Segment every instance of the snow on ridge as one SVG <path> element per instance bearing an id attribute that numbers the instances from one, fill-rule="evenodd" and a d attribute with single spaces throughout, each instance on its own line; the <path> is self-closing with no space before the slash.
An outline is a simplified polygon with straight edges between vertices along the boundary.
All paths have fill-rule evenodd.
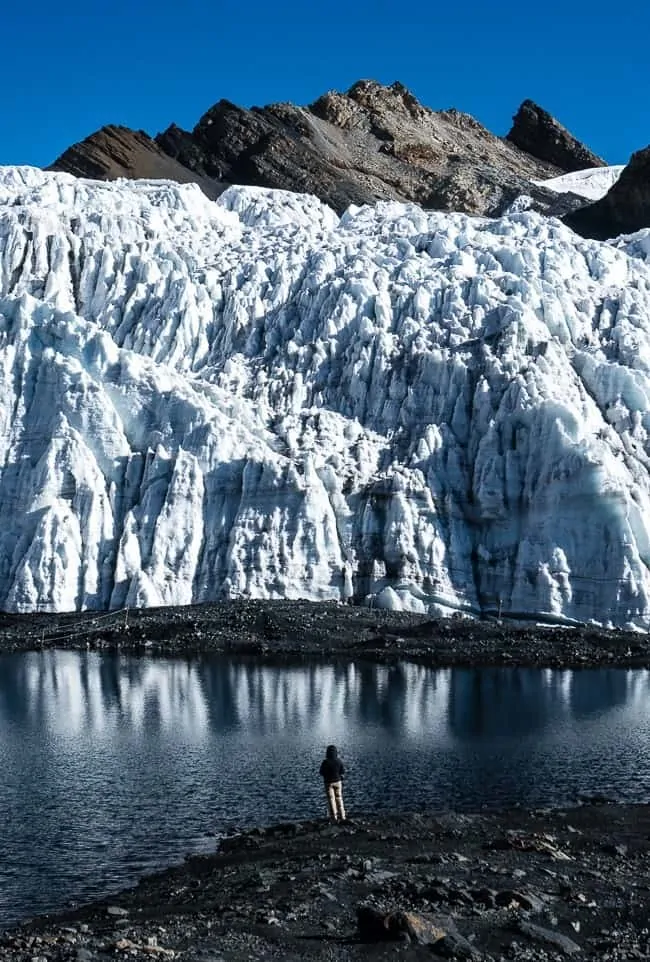
<path id="1" fill-rule="evenodd" d="M 99 608 L 245 597 L 374 598 L 378 604 L 434 611 L 496 609 L 643 627 L 650 625 L 650 273 L 645 232 L 609 245 L 581 239 L 557 221 L 526 212 L 491 221 L 390 202 L 346 211 L 341 219 L 315 198 L 253 188 L 230 188 L 214 203 L 192 185 L 123 181 L 109 185 L 25 168 L 0 168 L 0 437 L 0 607 L 13 610 Z"/>
<path id="2" fill-rule="evenodd" d="M 592 201 L 596 201 L 605 196 L 618 180 L 626 165 L 614 165 L 612 166 L 590 168 L 565 174 L 551 179 L 532 181 L 538 185 L 558 193 L 571 193 L 576 194 Z"/>

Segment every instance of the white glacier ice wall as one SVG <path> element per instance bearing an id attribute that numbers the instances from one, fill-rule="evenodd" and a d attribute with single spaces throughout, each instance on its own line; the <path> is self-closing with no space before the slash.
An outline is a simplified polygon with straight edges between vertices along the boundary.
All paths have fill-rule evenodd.
<path id="1" fill-rule="evenodd" d="M 374 598 L 377 604 L 436 611 L 497 609 L 642 627 L 650 625 L 650 250 L 648 231 L 609 245 L 580 239 L 559 223 L 528 212 L 491 221 L 388 203 L 349 211 L 340 219 L 311 196 L 233 187 L 213 204 L 193 185 L 147 182 L 96 183 L 27 168 L 0 168 L 0 608 L 23 611 L 188 603 L 230 597 Z"/>
<path id="2" fill-rule="evenodd" d="M 569 192 L 583 197 L 591 201 L 596 201 L 604 197 L 617 182 L 621 175 L 626 165 L 616 165 L 584 169 L 568 173 L 549 179 L 532 181 L 538 185 L 558 193 L 565 193 Z"/>

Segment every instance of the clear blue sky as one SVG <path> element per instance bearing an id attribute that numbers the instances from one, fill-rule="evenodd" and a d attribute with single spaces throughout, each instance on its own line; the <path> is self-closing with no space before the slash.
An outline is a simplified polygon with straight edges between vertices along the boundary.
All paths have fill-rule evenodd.
<path id="1" fill-rule="evenodd" d="M 1 18 L 0 164 L 48 165 L 68 146 L 106 123 L 120 123 L 155 134 L 173 121 L 190 130 L 210 104 L 223 97 L 245 106 L 283 100 L 306 104 L 328 89 L 344 90 L 361 77 L 388 83 L 400 79 L 428 106 L 441 109 L 454 106 L 475 116 L 495 133 L 506 134 L 516 107 L 526 96 L 536 100 L 610 163 L 625 163 L 632 151 L 650 143 L 647 83 L 650 72 L 650 4 L 636 0 L 615 4 L 601 0 L 549 0 L 545 3 L 446 1 L 330 0 L 326 3 L 219 0 L 114 0 L 110 3 L 74 0 L 6 0 Z"/>

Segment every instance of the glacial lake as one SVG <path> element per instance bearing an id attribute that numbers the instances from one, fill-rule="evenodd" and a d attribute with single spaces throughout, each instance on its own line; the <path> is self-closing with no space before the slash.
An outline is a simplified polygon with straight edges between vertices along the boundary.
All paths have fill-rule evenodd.
<path id="1" fill-rule="evenodd" d="M 650 801 L 650 671 L 586 670 L 578 672 L 522 669 L 432 670 L 410 664 L 388 667 L 364 663 L 278 667 L 231 659 L 166 660 L 93 653 L 46 652 L 0 656 L 0 929 L 22 918 L 70 906 L 134 883 L 142 874 L 181 860 L 186 853 L 214 851 L 217 836 L 234 827 L 326 815 L 318 769 L 326 743 L 336 742 L 348 768 L 344 794 L 349 813 L 572 804 L 583 794 L 602 794 L 624 801 Z"/>

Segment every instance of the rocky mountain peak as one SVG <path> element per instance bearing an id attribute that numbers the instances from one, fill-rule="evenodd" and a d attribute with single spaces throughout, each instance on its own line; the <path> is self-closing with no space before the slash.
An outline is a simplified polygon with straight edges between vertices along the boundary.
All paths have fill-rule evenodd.
<path id="1" fill-rule="evenodd" d="M 371 112 L 382 113 L 388 111 L 394 113 L 407 113 L 412 119 L 421 120 L 431 111 L 421 105 L 415 96 L 405 85 L 398 81 L 388 86 L 383 85 L 373 80 L 360 80 L 349 89 L 347 96 Z"/>
<path id="2" fill-rule="evenodd" d="M 552 164 L 567 172 L 571 172 L 597 166 L 605 166 L 605 161 L 592 152 L 576 138 L 548 112 L 531 100 L 527 99 L 522 103 L 514 117 L 512 128 L 505 139 L 532 156 Z"/>
<path id="3" fill-rule="evenodd" d="M 150 164 L 168 159 L 158 147 L 153 139 L 143 131 L 136 131 L 120 125 L 106 125 L 83 140 L 67 149 L 49 169 L 64 170 L 75 175 L 95 177 L 99 179 L 113 179 L 120 176 L 129 177 L 137 161 L 142 161 L 146 157 Z"/>
<path id="4" fill-rule="evenodd" d="M 107 180 L 117 177 L 163 178 L 201 183 L 209 197 L 219 193 L 225 183 L 268 187 L 313 194 L 340 213 L 352 204 L 372 204 L 379 200 L 412 201 L 424 207 L 491 215 L 501 214 L 520 195 L 527 194 L 537 209 L 559 214 L 573 209 L 577 199 L 565 194 L 562 199 L 534 183 L 574 169 L 578 152 L 575 143 L 570 150 L 557 132 L 565 130 L 552 118 L 544 119 L 545 145 L 554 137 L 562 149 L 534 154 L 490 132 L 474 118 L 455 109 L 436 111 L 422 105 L 414 94 L 399 80 L 387 86 L 368 78 L 355 83 L 345 92 L 329 91 L 307 107 L 278 103 L 247 109 L 221 99 L 205 112 L 191 132 L 173 124 L 155 138 L 123 128 L 105 128 L 69 150 L 54 163 L 54 169 Z M 586 166 L 599 161 L 590 154 Z"/>
<path id="5" fill-rule="evenodd" d="M 156 141 L 143 131 L 135 131 L 127 127 L 118 125 L 106 125 L 66 150 L 48 169 L 70 173 L 76 176 L 102 180 L 114 180 L 119 178 L 136 179 L 167 179 L 181 183 L 196 182 L 208 196 L 214 198 L 221 192 L 221 187 L 212 180 L 204 177 L 176 160 L 158 145 Z"/>

